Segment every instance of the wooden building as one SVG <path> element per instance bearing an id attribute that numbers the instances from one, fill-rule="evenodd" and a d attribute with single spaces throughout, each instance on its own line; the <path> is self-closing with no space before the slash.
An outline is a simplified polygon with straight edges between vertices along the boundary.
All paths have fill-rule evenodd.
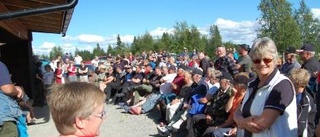
<path id="1" fill-rule="evenodd" d="M 32 36 L 32 32 L 54 33 L 64 36 L 68 28 L 74 9 L 78 2 L 78 0 L 0 0 L 0 60 L 7 65 L 9 70 L 12 75 L 12 81 L 24 87 L 27 94 L 31 97 L 35 89 L 34 86 L 34 68 L 33 55 L 32 42 L 33 38 Z"/>

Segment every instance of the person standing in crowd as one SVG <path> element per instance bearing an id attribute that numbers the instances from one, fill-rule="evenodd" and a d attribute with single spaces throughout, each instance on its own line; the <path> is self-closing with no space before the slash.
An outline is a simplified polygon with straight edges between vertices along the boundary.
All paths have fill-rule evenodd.
<path id="1" fill-rule="evenodd" d="M 129 52 L 129 56 L 128 57 L 129 63 L 130 63 L 135 60 L 135 58 L 133 54 L 131 53 L 133 52 Z"/>
<path id="2" fill-rule="evenodd" d="M 247 91 L 240 107 L 238 107 L 234 114 L 234 119 L 238 127 L 237 135 L 246 137 L 257 136 L 274 137 L 272 136 L 287 137 L 294 137 L 298 136 L 297 115 L 297 110 L 295 93 L 293 85 L 289 79 L 278 71 L 276 64 L 278 57 L 278 52 L 275 43 L 268 36 L 263 38 L 260 38 L 255 41 L 249 54 L 253 61 L 253 68 L 257 75 L 255 79 L 248 84 L 248 91 Z"/>
<path id="3" fill-rule="evenodd" d="M 79 68 L 78 67 L 78 72 L 80 76 L 79 78 L 81 82 L 89 82 L 88 75 L 88 68 L 82 60 L 81 63 L 81 64 Z"/>
<path id="4" fill-rule="evenodd" d="M 43 75 L 41 70 L 42 62 L 38 61 L 37 63 L 36 61 L 35 74 L 35 79 L 34 83 L 35 83 L 36 90 L 35 90 L 36 92 L 33 97 L 34 101 L 34 106 L 38 106 L 42 107 L 44 104 L 45 99 L 44 90 Z"/>
<path id="5" fill-rule="evenodd" d="M 58 62 L 57 65 L 57 67 L 54 73 L 55 73 L 55 83 L 58 84 L 62 84 L 63 82 L 64 77 L 63 76 L 63 72 L 64 74 L 62 67 L 62 62 Z"/>
<path id="6" fill-rule="evenodd" d="M 19 135 L 17 126 L 18 118 L 22 117 L 22 112 L 15 99 L 22 99 L 24 94 L 23 90 L 20 87 L 16 86 L 12 83 L 10 74 L 6 65 L 0 61 L 0 113 L 1 111 L 0 120 L 0 136 L 3 137 L 18 137 Z"/>
<path id="7" fill-rule="evenodd" d="M 317 93 L 317 89 L 318 89 L 316 81 L 317 79 L 317 74 L 320 70 L 320 64 L 314 56 L 315 56 L 315 49 L 313 45 L 311 44 L 304 44 L 297 52 L 299 53 L 300 57 L 303 62 L 301 66 L 301 68 L 307 69 L 311 76 L 308 86 L 313 93 L 311 94 L 313 94 Z M 318 118 L 320 115 L 320 114 L 318 111 L 317 114 Z M 319 107 L 320 109 L 320 106 L 316 106 Z"/>
<path id="8" fill-rule="evenodd" d="M 202 52 L 200 52 L 198 56 L 198 57 L 200 61 L 199 67 L 203 70 L 203 75 L 204 77 L 207 73 L 207 69 L 211 66 L 209 66 L 209 62 L 205 57 L 204 53 Z"/>
<path id="9" fill-rule="evenodd" d="M 232 78 L 235 75 L 239 72 L 234 61 L 230 58 L 227 56 L 226 52 L 226 48 L 223 46 L 218 46 L 216 50 L 216 55 L 218 58 L 214 63 L 214 68 L 222 72 L 222 73 L 226 75 L 224 77 Z"/>
<path id="10" fill-rule="evenodd" d="M 82 57 L 78 54 L 77 53 L 74 59 L 76 65 L 77 64 L 81 64 L 82 60 L 83 61 Z"/>
<path id="11" fill-rule="evenodd" d="M 99 64 L 99 57 L 97 56 L 95 56 L 94 59 L 91 60 L 91 64 L 95 67 L 93 68 L 97 68 Z"/>
<path id="12" fill-rule="evenodd" d="M 251 65 L 252 67 L 251 61 L 252 63 L 250 56 L 248 54 L 250 50 L 250 49 L 249 45 L 245 44 L 240 44 L 238 48 L 238 49 L 240 56 L 236 63 L 236 67 L 239 71 L 240 72 L 246 72 L 251 73 Z"/>
<path id="13" fill-rule="evenodd" d="M 45 72 L 43 74 L 44 92 L 45 97 L 48 91 L 48 89 L 53 83 L 54 79 L 55 75 L 54 77 L 54 72 L 52 70 L 50 65 L 45 65 Z"/>
<path id="14" fill-rule="evenodd" d="M 82 137 L 92 137 L 99 136 L 99 129 L 103 121 L 106 117 L 106 113 L 104 109 L 105 93 L 101 92 L 99 88 L 92 84 L 84 82 L 70 82 L 65 84 L 59 85 L 55 85 L 51 87 L 51 91 L 47 99 L 51 114 L 56 127 L 61 136 L 68 137 L 75 137 L 73 136 Z"/>
<path id="15" fill-rule="evenodd" d="M 289 77 L 293 84 L 295 88 L 296 94 L 297 109 L 298 121 L 298 133 L 299 137 L 312 137 L 314 136 L 315 126 L 316 106 L 313 97 L 305 90 L 309 90 L 305 87 L 307 87 L 309 79 L 310 79 L 310 75 L 307 70 L 299 68 L 295 68 L 291 70 Z"/>
<path id="16" fill-rule="evenodd" d="M 63 55 L 62 59 L 64 63 L 66 63 L 67 65 L 68 61 L 66 60 L 70 60 L 70 56 L 69 53 L 66 52 L 65 55 Z"/>
<path id="17" fill-rule="evenodd" d="M 280 69 L 280 72 L 285 75 L 288 76 L 291 70 L 295 68 L 299 68 L 301 67 L 300 63 L 296 60 L 296 50 L 292 47 L 288 47 L 285 51 L 285 62 Z"/>
<path id="18" fill-rule="evenodd" d="M 74 65 L 74 62 L 72 61 L 70 61 L 68 69 L 68 76 L 69 82 L 72 82 L 77 81 L 77 77 L 76 72 L 77 74 L 77 69 Z"/>

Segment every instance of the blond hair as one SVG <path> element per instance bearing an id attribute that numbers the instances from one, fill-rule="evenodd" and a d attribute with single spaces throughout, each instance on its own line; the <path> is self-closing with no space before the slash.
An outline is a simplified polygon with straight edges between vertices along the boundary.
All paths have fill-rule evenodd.
<path id="1" fill-rule="evenodd" d="M 310 76 L 309 72 L 305 69 L 299 68 L 295 68 L 291 70 L 289 74 L 289 77 L 292 82 L 293 83 L 295 87 L 303 87 L 303 88 L 307 86 L 311 76 Z"/>
<path id="2" fill-rule="evenodd" d="M 47 98 L 51 114 L 56 127 L 59 133 L 63 135 L 67 135 L 76 132 L 76 129 L 73 124 L 76 118 L 80 118 L 83 119 L 89 117 L 98 105 L 102 105 L 104 102 L 106 97 L 104 93 L 98 88 L 94 85 L 89 83 L 83 82 L 70 82 L 65 84 L 59 85 L 53 85 L 50 89 L 50 93 Z"/>
<path id="3" fill-rule="evenodd" d="M 249 54 L 251 58 L 262 58 L 268 56 L 266 55 L 271 55 L 273 58 L 273 63 L 276 64 L 279 57 L 278 58 L 278 53 L 277 48 L 273 40 L 267 37 L 262 37 L 264 38 L 260 38 L 255 41 Z"/>

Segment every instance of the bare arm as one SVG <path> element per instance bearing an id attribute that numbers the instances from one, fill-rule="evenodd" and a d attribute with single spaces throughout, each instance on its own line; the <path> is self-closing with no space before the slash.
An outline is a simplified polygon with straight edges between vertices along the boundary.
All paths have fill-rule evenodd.
<path id="1" fill-rule="evenodd" d="M 14 84 L 8 84 L 4 85 L 0 87 L 1 91 L 2 91 L 7 95 L 9 96 L 16 97 L 19 99 L 23 98 L 24 94 L 24 92 L 22 88 L 18 86 L 14 86 Z"/>
<path id="2" fill-rule="evenodd" d="M 233 105 L 233 102 L 235 98 L 235 96 L 237 92 L 237 90 L 233 87 L 231 96 L 230 97 L 225 107 L 225 111 L 228 112 L 229 112 Z"/>
<path id="3" fill-rule="evenodd" d="M 240 111 L 240 105 L 235 112 L 234 115 L 234 119 L 237 124 L 239 128 L 243 128 L 249 130 L 249 131 L 254 133 L 258 133 L 268 128 L 273 124 L 280 114 L 280 112 L 276 110 L 272 109 L 264 109 L 261 115 L 259 116 L 252 116 L 245 118 L 242 115 Z"/>
<path id="4" fill-rule="evenodd" d="M 135 83 L 139 83 L 141 80 L 140 79 L 132 78 L 132 81 Z"/>
<path id="5" fill-rule="evenodd" d="M 207 95 L 199 100 L 199 102 L 205 104 L 209 102 L 212 98 L 212 95 L 208 94 Z"/>
<path id="6" fill-rule="evenodd" d="M 228 112 L 229 112 L 232 107 L 234 98 L 235 98 L 235 96 L 231 96 L 228 101 L 225 107 L 225 111 Z"/>

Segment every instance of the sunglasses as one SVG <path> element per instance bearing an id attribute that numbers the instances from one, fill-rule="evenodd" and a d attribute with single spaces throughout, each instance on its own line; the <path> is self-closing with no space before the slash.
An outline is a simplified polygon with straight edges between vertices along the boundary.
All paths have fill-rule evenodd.
<path id="1" fill-rule="evenodd" d="M 273 61 L 273 59 L 265 58 L 261 59 L 254 59 L 253 62 L 255 64 L 260 64 L 262 60 L 265 64 L 267 64 Z"/>

